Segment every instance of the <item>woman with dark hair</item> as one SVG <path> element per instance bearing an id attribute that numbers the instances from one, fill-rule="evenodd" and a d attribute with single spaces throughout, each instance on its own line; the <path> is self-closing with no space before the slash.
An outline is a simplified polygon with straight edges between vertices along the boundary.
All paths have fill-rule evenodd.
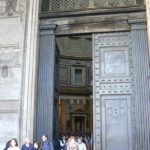
<path id="1" fill-rule="evenodd" d="M 6 150 L 10 147 L 10 139 L 6 144 L 5 148 L 3 149 Z"/>
<path id="2" fill-rule="evenodd" d="M 36 141 L 35 141 L 33 145 L 34 145 L 34 150 L 39 150 L 40 148 L 40 142 Z"/>
<path id="3" fill-rule="evenodd" d="M 10 140 L 10 147 L 6 150 L 20 150 L 18 146 L 18 144 L 17 139 L 14 138 Z"/>

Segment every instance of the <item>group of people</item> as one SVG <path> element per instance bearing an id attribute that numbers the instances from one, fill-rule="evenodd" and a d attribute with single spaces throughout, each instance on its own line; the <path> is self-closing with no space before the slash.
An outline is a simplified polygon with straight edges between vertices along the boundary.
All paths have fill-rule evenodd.
<path id="1" fill-rule="evenodd" d="M 22 145 L 21 149 L 18 147 L 18 144 L 17 139 L 14 138 L 10 140 L 6 143 L 6 147 L 3 149 L 6 150 L 54 150 L 54 148 L 52 144 L 52 142 L 51 144 L 48 140 L 48 136 L 47 135 L 43 135 L 42 138 L 42 142 L 36 141 L 32 144 L 27 137 L 27 139 L 26 139 L 24 144 Z"/>
<path id="2" fill-rule="evenodd" d="M 21 149 L 18 146 L 18 144 L 17 139 L 14 138 L 10 140 L 6 143 L 6 147 L 3 149 L 6 150 L 55 150 L 53 149 L 58 150 L 92 150 L 91 147 L 91 141 L 90 137 L 82 136 L 63 135 L 58 141 L 58 145 L 54 147 L 52 143 L 48 140 L 48 136 L 47 135 L 43 135 L 42 138 L 42 142 L 36 141 L 33 143 L 30 142 L 28 138 L 26 139 L 24 144 L 21 147 Z"/>
<path id="3" fill-rule="evenodd" d="M 92 146 L 91 141 L 91 140 L 89 136 L 77 136 L 69 135 L 71 136 L 65 135 L 64 134 L 60 140 L 59 138 L 59 146 L 60 146 L 59 150 L 91 150 L 91 144 Z"/>

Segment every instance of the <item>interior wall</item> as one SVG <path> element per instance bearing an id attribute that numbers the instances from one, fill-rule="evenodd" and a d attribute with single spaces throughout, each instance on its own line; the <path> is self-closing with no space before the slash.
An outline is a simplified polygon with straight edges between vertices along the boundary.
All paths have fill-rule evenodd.
<path id="1" fill-rule="evenodd" d="M 91 35 L 71 35 L 69 36 L 64 36 L 58 37 L 56 38 L 57 46 L 60 52 L 59 78 L 59 130 L 60 134 L 68 133 L 69 134 L 81 134 L 86 133 L 90 134 L 92 131 L 93 116 L 91 116 L 91 109 L 92 99 L 89 99 L 90 95 L 92 95 L 92 87 L 91 83 L 92 77 L 92 39 Z M 77 132 L 76 127 L 76 119 L 74 119 L 80 116 L 83 116 L 82 121 L 82 125 L 84 126 L 81 133 Z M 81 81 L 77 83 L 75 83 L 75 70 L 77 69 L 81 70 Z M 88 121 L 88 126 L 87 124 Z"/>

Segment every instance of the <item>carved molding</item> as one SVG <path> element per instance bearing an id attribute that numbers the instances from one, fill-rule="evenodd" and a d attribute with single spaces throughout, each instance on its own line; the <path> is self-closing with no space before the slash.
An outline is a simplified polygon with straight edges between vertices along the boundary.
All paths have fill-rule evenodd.
<path id="1" fill-rule="evenodd" d="M 42 25 L 40 26 L 40 30 L 55 30 L 56 28 L 56 24 L 50 24 L 48 25 Z"/>
<path id="2" fill-rule="evenodd" d="M 147 29 L 146 23 L 147 23 L 146 19 L 134 19 L 132 20 L 128 20 L 128 21 L 131 26 L 132 31 L 133 30 L 137 30 L 142 29 L 144 30 Z"/>
<path id="3" fill-rule="evenodd" d="M 40 27 L 40 35 L 53 34 L 54 34 L 54 32 L 56 29 L 56 24 L 50 24 L 46 25 L 40 25 L 39 29 Z"/>
<path id="4" fill-rule="evenodd" d="M 147 22 L 146 19 L 132 19 L 131 21 L 131 19 L 127 21 L 131 24 L 133 24 L 146 23 Z"/>
<path id="5" fill-rule="evenodd" d="M 17 5 L 17 12 L 24 12 L 26 8 L 26 1 L 22 0 L 18 0 Z"/>
<path id="6" fill-rule="evenodd" d="M 16 14 L 17 13 L 19 13 L 25 11 L 26 5 L 26 1 L 22 0 L 0 0 L 0 13 L 1 15 L 12 16 Z"/>
<path id="7" fill-rule="evenodd" d="M 0 14 L 4 14 L 5 13 L 5 9 L 4 0 L 0 0 Z"/>
<path id="8" fill-rule="evenodd" d="M 8 73 L 9 69 L 8 71 L 9 67 L 6 65 L 5 64 L 2 68 L 2 77 L 8 77 Z"/>
<path id="9" fill-rule="evenodd" d="M 5 14 L 8 14 L 6 15 L 11 16 L 15 13 L 16 13 L 17 1 L 18 0 L 6 0 L 5 9 Z"/>

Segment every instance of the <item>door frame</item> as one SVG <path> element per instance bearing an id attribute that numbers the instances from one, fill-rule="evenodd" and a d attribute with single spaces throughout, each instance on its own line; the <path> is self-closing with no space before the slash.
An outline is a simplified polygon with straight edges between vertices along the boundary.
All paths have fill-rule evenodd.
<path id="1" fill-rule="evenodd" d="M 127 21 L 120 21 L 120 23 L 117 22 L 115 28 L 110 28 L 110 24 L 106 25 L 104 22 L 100 21 L 98 24 L 98 26 L 103 26 L 102 28 L 98 27 L 97 26 L 95 30 L 95 25 L 94 21 L 92 24 L 90 21 L 90 28 L 88 25 L 89 23 L 85 24 L 79 23 L 81 24 L 76 24 L 75 27 L 70 24 L 65 25 L 58 24 L 56 25 L 56 29 L 54 33 L 55 38 L 56 37 L 58 36 L 73 35 L 82 35 L 89 34 L 93 35 L 94 33 L 104 33 L 105 30 L 105 33 L 110 32 L 125 31 L 129 31 L 129 25 Z M 93 133 L 91 134 L 92 140 L 93 141 L 95 141 L 95 135 L 96 131 L 95 128 L 95 99 L 93 94 Z M 48 21 L 46 20 L 44 21 L 43 19 L 41 22 L 41 26 L 42 26 L 49 23 L 49 24 L 53 24 L 58 22 L 59 20 L 59 18 L 55 20 L 56 21 L 49 19 Z M 95 147 L 95 142 L 93 142 L 94 150 L 96 150 Z M 112 22 L 111 25 L 113 27 L 115 22 Z M 94 47 L 93 46 L 93 42 L 92 45 L 92 52 Z M 92 63 L 93 61 L 93 55 L 92 57 Z M 94 70 L 93 66 L 92 64 L 93 72 Z M 95 90 L 93 85 L 93 91 Z M 92 37 L 92 41 L 93 41 L 93 36 Z M 89 29 L 87 32 L 87 28 Z M 64 30 L 64 31 L 62 34 L 63 29 Z M 69 25 L 70 27 L 70 28 L 68 27 Z M 64 28 L 65 28 L 66 28 L 65 31 Z M 78 29 L 81 28 L 81 30 Z M 81 19 L 80 17 L 79 19 Z M 94 79 L 94 76 L 93 77 Z"/>

